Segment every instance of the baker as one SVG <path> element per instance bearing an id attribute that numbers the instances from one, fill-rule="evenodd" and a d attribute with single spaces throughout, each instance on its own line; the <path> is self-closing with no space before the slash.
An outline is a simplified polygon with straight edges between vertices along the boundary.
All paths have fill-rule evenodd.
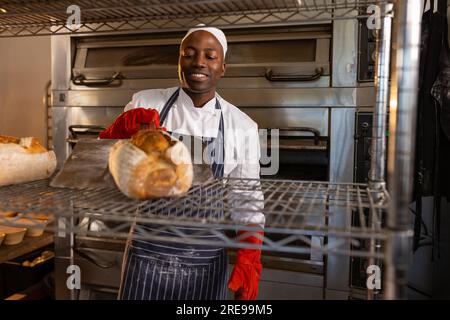
<path id="1" fill-rule="evenodd" d="M 155 109 L 159 112 L 161 126 L 174 135 L 192 136 L 200 139 L 213 150 L 209 163 L 215 177 L 259 178 L 259 168 L 260 149 L 257 124 L 236 107 L 219 96 L 216 91 L 216 86 L 226 70 L 227 39 L 220 29 L 210 27 L 196 27 L 187 32 L 180 45 L 178 71 L 180 86 L 166 89 L 153 89 L 137 92 L 125 108 L 135 126 L 145 115 L 142 108 Z M 119 299 L 226 299 L 227 287 L 234 292 L 235 299 L 256 299 L 261 270 L 260 249 L 238 249 L 235 266 L 227 282 L 227 269 L 228 261 L 225 248 L 214 246 L 178 244 L 141 240 L 131 237 L 127 244 L 122 273 Z M 247 213 L 235 212 L 230 217 L 240 224 L 263 226 L 264 216 L 255 212 L 254 208 Z M 237 233 L 241 241 L 259 245 L 261 240 L 257 233 L 247 233 L 242 231 Z M 199 215 L 206 216 L 217 215 L 218 211 L 208 211 L 188 208 L 181 212 L 176 212 L 176 215 Z M 136 235 L 143 231 L 152 231 L 153 226 L 140 225 L 131 232 Z M 261 193 L 255 195 L 261 202 Z M 110 134 L 116 128 L 110 128 Z"/>

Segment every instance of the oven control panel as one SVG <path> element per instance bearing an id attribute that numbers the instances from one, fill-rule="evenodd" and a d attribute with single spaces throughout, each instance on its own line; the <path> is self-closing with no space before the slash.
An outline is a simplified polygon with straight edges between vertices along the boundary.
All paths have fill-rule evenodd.
<path id="1" fill-rule="evenodd" d="M 358 112 L 356 117 L 355 136 L 355 159 L 354 178 L 356 183 L 368 183 L 369 172 L 371 163 L 371 152 L 373 113 L 371 112 Z M 357 289 L 366 290 L 366 285 L 367 275 L 366 271 L 369 264 L 368 259 L 359 257 L 352 257 L 350 263 L 350 286 Z M 360 216 L 354 210 L 352 217 L 352 225 L 357 227 L 361 226 Z M 360 244 L 369 250 L 370 242 L 366 241 Z M 366 225 L 369 223 L 368 216 L 368 212 L 365 210 L 364 216 Z"/>
<path id="2" fill-rule="evenodd" d="M 376 65 L 376 30 L 368 30 L 366 23 L 367 19 L 361 19 L 359 22 L 359 41 L 358 64 L 358 82 L 369 82 L 374 80 L 375 71 Z"/>
<path id="3" fill-rule="evenodd" d="M 371 160 L 370 153 L 371 140 L 372 132 L 372 121 L 373 117 L 372 113 L 365 112 L 363 113 L 358 113 L 356 121 L 355 144 L 355 165 L 354 172 L 355 182 L 360 183 L 367 183 Z"/>

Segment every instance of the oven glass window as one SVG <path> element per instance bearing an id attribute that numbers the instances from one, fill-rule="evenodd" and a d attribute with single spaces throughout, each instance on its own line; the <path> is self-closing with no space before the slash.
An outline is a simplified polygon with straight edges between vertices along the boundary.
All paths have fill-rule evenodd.
<path id="1" fill-rule="evenodd" d="M 316 39 L 302 39 L 300 40 L 265 41 L 251 42 L 243 42 L 229 43 L 229 46 L 226 60 L 228 64 L 251 64 L 255 63 L 306 62 L 314 62 L 316 57 Z"/>
<path id="2" fill-rule="evenodd" d="M 229 43 L 226 62 L 229 64 L 247 64 L 270 63 L 311 62 L 315 61 L 316 53 L 316 39 L 302 39 L 296 40 L 244 42 Z M 86 58 L 85 65 L 86 68 L 116 67 L 129 67 L 159 65 L 175 66 L 178 62 L 179 45 L 159 45 L 157 46 L 141 46 L 119 47 L 89 48 Z"/>
<path id="3" fill-rule="evenodd" d="M 90 48 L 87 54 L 85 66 L 86 68 L 105 67 L 131 67 L 157 65 L 178 65 L 178 45 L 162 45 L 160 46 L 144 46 L 122 47 L 100 48 Z"/>

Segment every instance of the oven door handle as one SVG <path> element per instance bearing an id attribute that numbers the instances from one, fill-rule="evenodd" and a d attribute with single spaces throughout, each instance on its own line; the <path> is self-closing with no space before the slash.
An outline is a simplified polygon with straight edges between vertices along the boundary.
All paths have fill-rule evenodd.
<path id="1" fill-rule="evenodd" d="M 96 125 L 70 125 L 68 128 L 71 134 L 72 138 L 77 139 L 79 134 L 82 135 L 83 133 L 86 134 L 90 133 L 97 134 L 105 129 L 105 127 Z M 77 133 L 77 129 L 84 129 L 84 131 L 80 132 L 79 130 Z"/>
<path id="2" fill-rule="evenodd" d="M 111 78 L 107 79 L 86 79 L 84 75 L 82 74 L 81 74 L 77 76 L 73 79 L 73 83 L 76 85 L 93 86 L 91 87 L 107 86 L 111 85 L 115 80 L 118 80 L 118 83 L 113 86 L 121 86 L 122 82 L 122 76 L 120 72 L 116 72 Z"/>
<path id="3" fill-rule="evenodd" d="M 274 75 L 272 70 L 271 69 L 267 69 L 265 73 L 265 77 L 268 81 L 275 82 L 291 81 L 300 82 L 304 82 L 313 81 L 318 79 L 323 75 L 324 71 L 323 67 L 319 67 L 315 69 L 315 74 L 309 75 L 284 75 L 276 76 Z"/>
<path id="4" fill-rule="evenodd" d="M 101 261 L 85 251 L 79 248 L 73 248 L 74 252 L 78 254 L 81 257 L 87 260 L 95 265 L 100 268 L 105 269 L 109 269 L 115 266 L 116 264 L 115 262 L 103 261 Z"/>
<path id="5" fill-rule="evenodd" d="M 314 144 L 317 145 L 319 144 L 320 136 L 320 131 L 314 128 L 308 127 L 292 127 L 288 128 L 279 128 L 279 131 L 301 132 L 309 132 L 313 134 L 314 136 Z"/>

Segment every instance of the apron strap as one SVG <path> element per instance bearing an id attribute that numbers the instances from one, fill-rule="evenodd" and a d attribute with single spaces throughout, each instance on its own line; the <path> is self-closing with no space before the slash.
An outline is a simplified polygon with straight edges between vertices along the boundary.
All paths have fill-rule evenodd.
<path id="1" fill-rule="evenodd" d="M 217 138 L 212 140 L 210 143 L 214 143 L 215 144 L 213 153 L 214 152 L 212 165 L 213 175 L 216 177 L 224 177 L 224 161 L 225 153 L 224 130 L 224 124 L 223 115 L 220 103 L 216 97 L 216 105 L 215 109 L 221 110 L 221 114 Z M 219 152 L 216 156 L 215 152 Z"/>
<path id="2" fill-rule="evenodd" d="M 223 177 L 224 175 L 225 144 L 224 137 L 224 121 L 220 103 L 218 98 L 216 96 L 216 102 L 215 109 L 221 111 L 221 114 L 217 138 L 203 138 L 203 141 L 209 144 L 213 143 L 214 145 L 212 157 L 213 157 L 212 166 L 213 175 L 216 177 Z M 178 88 L 171 96 L 162 109 L 160 116 L 160 122 L 161 126 L 164 123 L 171 108 L 179 96 L 180 88 Z M 215 153 L 218 152 L 218 154 Z"/>
<path id="3" fill-rule="evenodd" d="M 438 12 L 442 14 L 442 15 L 446 17 L 447 15 L 447 1 L 445 0 L 438 0 Z"/>
<path id="4" fill-rule="evenodd" d="M 167 117 L 169 111 L 174 103 L 177 99 L 179 95 L 180 88 L 178 88 L 171 96 L 165 104 L 160 114 L 160 124 L 162 125 Z"/>

